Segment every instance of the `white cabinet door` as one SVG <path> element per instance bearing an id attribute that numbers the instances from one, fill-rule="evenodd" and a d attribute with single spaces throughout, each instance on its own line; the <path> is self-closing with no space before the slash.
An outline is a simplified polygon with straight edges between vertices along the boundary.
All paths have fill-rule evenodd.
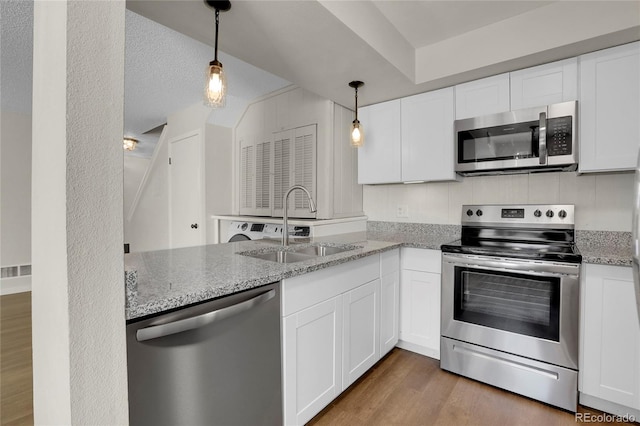
<path id="1" fill-rule="evenodd" d="M 273 166 L 272 195 L 273 199 L 272 204 L 273 208 L 272 212 L 273 216 L 283 216 L 283 197 L 292 184 L 291 176 L 292 164 L 292 153 L 291 151 L 293 135 L 291 131 L 285 131 L 274 134 L 273 139 Z"/>
<path id="2" fill-rule="evenodd" d="M 316 124 L 298 128 L 275 133 L 273 137 L 273 151 L 272 212 L 269 212 L 274 216 L 283 216 L 283 198 L 289 188 L 294 185 L 301 185 L 308 189 L 314 200 L 316 200 L 317 150 Z M 289 217 L 308 218 L 315 218 L 316 214 L 309 211 L 308 197 L 301 191 L 296 190 L 289 197 L 289 207 L 288 211 Z"/>
<path id="3" fill-rule="evenodd" d="M 363 107 L 359 111 L 359 120 L 362 124 L 365 137 L 364 146 L 358 149 L 358 184 L 365 184 L 401 182 L 401 136 L 400 99 Z"/>
<path id="4" fill-rule="evenodd" d="M 396 346 L 399 338 L 399 289 L 400 273 L 397 269 L 396 271 L 381 277 L 380 283 L 381 287 L 380 302 L 380 358 Z"/>
<path id="5" fill-rule="evenodd" d="M 638 148 L 640 144 L 640 42 L 633 43 L 584 55 L 579 58 L 580 68 L 580 100 L 579 104 L 580 114 L 580 153 L 579 172 L 591 172 L 633 169 L 636 163 Z"/>
<path id="6" fill-rule="evenodd" d="M 272 155 L 272 145 L 271 136 L 265 137 L 258 140 L 255 145 L 255 187 L 254 204 L 255 210 L 254 214 L 267 216 L 272 214 L 272 181 L 271 183 L 273 162 Z"/>
<path id="7" fill-rule="evenodd" d="M 240 158 L 240 209 L 239 211 L 241 215 L 253 215 L 255 212 L 255 148 L 253 138 L 247 135 L 239 136 Z"/>
<path id="8" fill-rule="evenodd" d="M 344 312 L 343 341 L 343 387 L 346 388 L 376 363 L 380 359 L 379 332 L 380 279 L 376 279 L 344 294 L 343 299 Z"/>
<path id="9" fill-rule="evenodd" d="M 524 108 L 535 107 L 569 101 L 574 101 L 578 99 L 578 70 L 577 57 L 547 64 L 521 70 L 510 73 L 511 110 L 516 110 Z"/>
<path id="10" fill-rule="evenodd" d="M 584 268 L 581 315 L 581 360 L 579 372 L 580 380 L 579 390 L 583 393 L 627 407 L 640 409 L 640 328 L 637 315 L 631 268 L 586 264 Z"/>
<path id="11" fill-rule="evenodd" d="M 403 182 L 414 181 L 427 181 L 454 180 L 456 176 L 454 169 L 454 121 L 455 117 L 453 88 L 451 87 L 401 99 L 401 132 L 402 162 L 401 173 Z"/>
<path id="12" fill-rule="evenodd" d="M 294 185 L 302 185 L 310 192 L 313 199 L 317 201 L 316 182 L 316 156 L 316 125 L 310 125 L 294 129 L 292 138 L 293 144 L 291 150 L 293 155 L 292 160 L 292 174 L 291 179 Z M 308 198 L 303 191 L 297 190 L 289 196 L 289 216 L 300 218 L 315 218 L 317 213 L 309 211 L 309 203 Z"/>
<path id="13" fill-rule="evenodd" d="M 462 84 L 455 86 L 456 112 L 456 119 L 461 119 L 508 111 L 510 110 L 510 88 L 509 73 L 498 75 Z"/>
<path id="14" fill-rule="evenodd" d="M 340 295 L 283 318 L 284 420 L 285 425 L 303 425 L 333 400 L 342 390 L 342 333 L 343 297 Z"/>
<path id="15" fill-rule="evenodd" d="M 438 359 L 440 358 L 440 274 L 403 269 L 401 273 L 400 294 L 400 342 L 397 346 Z"/>

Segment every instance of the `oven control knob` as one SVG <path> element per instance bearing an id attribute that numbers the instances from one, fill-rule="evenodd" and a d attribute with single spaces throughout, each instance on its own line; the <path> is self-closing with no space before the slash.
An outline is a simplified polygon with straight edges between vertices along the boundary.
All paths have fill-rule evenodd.
<path id="1" fill-rule="evenodd" d="M 562 219 L 563 219 L 567 216 L 567 212 L 565 210 L 561 210 L 558 212 L 558 216 Z"/>
<path id="2" fill-rule="evenodd" d="M 534 212 L 534 216 L 537 217 L 541 217 L 542 213 L 539 209 L 536 209 Z"/>
<path id="3" fill-rule="evenodd" d="M 480 216 L 484 215 L 483 214 L 482 210 L 478 209 L 476 212 L 476 215 L 480 217 Z"/>
<path id="4" fill-rule="evenodd" d="M 472 216 L 473 215 L 473 211 L 470 209 L 469 208 L 466 212 L 467 217 L 468 216 Z"/>
<path id="5" fill-rule="evenodd" d="M 546 212 L 546 216 L 550 218 L 552 218 L 554 216 L 554 212 L 551 210 L 547 210 Z"/>

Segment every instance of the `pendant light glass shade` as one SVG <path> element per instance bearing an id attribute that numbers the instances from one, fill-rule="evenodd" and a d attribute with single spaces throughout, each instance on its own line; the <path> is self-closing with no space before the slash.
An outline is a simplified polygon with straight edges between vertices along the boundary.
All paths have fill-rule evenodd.
<path id="1" fill-rule="evenodd" d="M 364 133 L 359 121 L 357 119 L 352 122 L 351 131 L 351 146 L 358 148 L 364 145 Z"/>
<path id="2" fill-rule="evenodd" d="M 364 146 L 364 132 L 362 127 L 358 119 L 358 88 L 365 84 L 361 81 L 353 81 L 349 83 L 349 86 L 355 89 L 355 120 L 352 122 L 350 134 L 350 142 L 352 147 L 358 148 Z"/>
<path id="3" fill-rule="evenodd" d="M 204 103 L 208 106 L 216 108 L 225 106 L 226 96 L 226 77 L 221 63 L 214 60 L 208 66 L 206 70 L 205 93 Z"/>

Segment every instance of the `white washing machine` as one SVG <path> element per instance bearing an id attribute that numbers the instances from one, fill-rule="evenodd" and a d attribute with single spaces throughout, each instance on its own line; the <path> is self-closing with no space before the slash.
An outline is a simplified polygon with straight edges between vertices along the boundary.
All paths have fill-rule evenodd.
<path id="1" fill-rule="evenodd" d="M 273 238 L 278 238 L 282 235 L 281 230 L 282 226 L 262 223 L 236 222 L 231 222 L 228 233 L 229 237 L 228 242 L 244 241 L 262 239 L 266 237 Z"/>
<path id="2" fill-rule="evenodd" d="M 266 238 L 278 239 L 282 237 L 282 225 L 278 224 L 257 223 L 243 222 L 232 222 L 229 227 L 228 234 L 229 237 L 227 242 L 232 242 L 254 240 Z M 308 226 L 289 226 L 289 234 L 290 238 L 301 237 L 305 238 L 309 237 L 310 230 Z"/>

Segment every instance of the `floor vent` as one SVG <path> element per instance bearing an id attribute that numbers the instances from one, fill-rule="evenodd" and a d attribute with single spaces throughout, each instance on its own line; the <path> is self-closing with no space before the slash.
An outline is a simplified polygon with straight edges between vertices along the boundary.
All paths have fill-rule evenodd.
<path id="1" fill-rule="evenodd" d="M 12 278 L 22 276 L 27 276 L 31 275 L 31 265 L 20 265 L 18 266 L 14 266 L 2 267 L 0 271 L 0 278 Z"/>

